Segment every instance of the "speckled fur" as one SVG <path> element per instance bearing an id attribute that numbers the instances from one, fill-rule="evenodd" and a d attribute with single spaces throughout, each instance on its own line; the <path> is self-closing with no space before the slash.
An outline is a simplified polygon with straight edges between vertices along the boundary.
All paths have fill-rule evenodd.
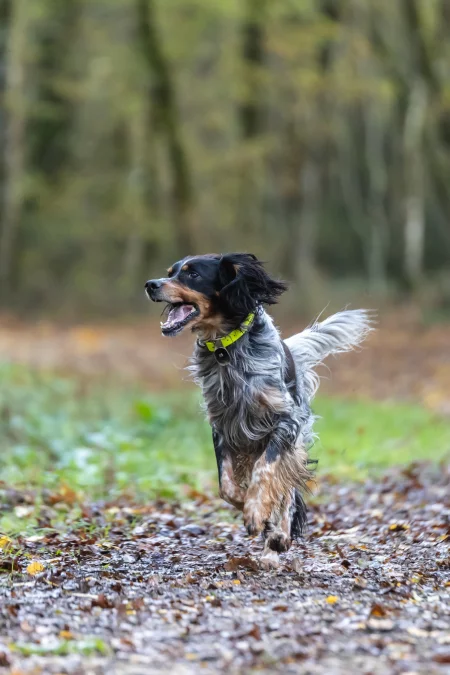
<path id="1" fill-rule="evenodd" d="M 306 519 L 306 511 L 301 493 L 307 491 L 311 475 L 308 465 L 308 451 L 314 440 L 313 426 L 314 418 L 310 404 L 317 387 L 313 368 L 329 353 L 348 350 L 358 344 L 370 329 L 370 316 L 363 310 L 342 312 L 286 341 L 295 359 L 296 375 L 295 390 L 287 389 L 286 378 L 288 365 L 281 337 L 271 318 L 262 307 L 258 307 L 256 318 L 249 332 L 229 348 L 231 362 L 226 366 L 219 365 L 211 352 L 197 343 L 188 370 L 202 389 L 206 413 L 211 424 L 218 463 L 222 498 L 243 510 L 247 530 L 253 534 L 262 532 L 265 538 L 265 552 L 288 550 L 292 537 L 300 534 Z M 274 557 L 271 552 L 266 558 L 272 566 Z"/>

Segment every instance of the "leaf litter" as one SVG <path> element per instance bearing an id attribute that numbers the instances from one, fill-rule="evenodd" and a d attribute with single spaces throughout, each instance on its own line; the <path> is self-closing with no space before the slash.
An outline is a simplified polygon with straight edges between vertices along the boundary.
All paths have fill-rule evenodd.
<path id="1" fill-rule="evenodd" d="M 30 535 L 2 534 L 0 556 L 0 673 L 134 674 L 169 673 L 257 673 L 369 674 L 448 673 L 450 661 L 450 469 L 417 464 L 405 470 L 390 470 L 382 479 L 369 480 L 363 485 L 321 481 L 321 495 L 310 506 L 307 534 L 283 558 L 279 569 L 269 572 L 260 570 L 261 540 L 247 537 L 239 516 L 219 502 L 197 493 L 184 503 L 157 501 L 144 507 L 124 498 L 88 504 L 68 505 L 77 510 L 78 518 L 67 512 L 67 527 L 60 528 L 59 497 L 48 493 L 39 505 L 39 520 L 46 525 Z M 18 493 L 0 484 L 2 510 L 15 509 Z M 43 497 L 28 491 L 21 496 L 29 506 Z"/>

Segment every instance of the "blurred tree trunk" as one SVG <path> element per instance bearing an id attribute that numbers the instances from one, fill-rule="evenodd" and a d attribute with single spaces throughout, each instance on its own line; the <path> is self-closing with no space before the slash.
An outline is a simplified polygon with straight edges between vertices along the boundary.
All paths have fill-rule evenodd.
<path id="1" fill-rule="evenodd" d="M 427 104 L 427 91 L 423 82 L 419 79 L 412 89 L 404 129 L 404 160 L 405 182 L 405 215 L 404 238 L 404 267 L 405 277 L 412 287 L 416 287 L 422 278 L 425 236 L 425 188 L 424 184 L 425 176 L 423 165 L 423 146 L 425 121 Z"/>
<path id="2" fill-rule="evenodd" d="M 411 287 L 416 287 L 422 278 L 423 271 L 425 236 L 425 202 L 424 139 L 428 99 L 433 97 L 439 90 L 439 85 L 430 56 L 424 33 L 424 29 L 417 0 L 402 0 L 402 7 L 409 44 L 411 65 L 408 81 L 408 96 L 403 129 L 404 158 L 405 200 L 404 246 L 404 277 Z"/>
<path id="3" fill-rule="evenodd" d="M 0 214 L 3 214 L 4 192 L 5 168 L 4 164 L 5 156 L 6 132 L 5 134 L 7 116 L 4 103 L 5 99 L 6 81 L 6 72 L 7 68 L 6 63 L 7 41 L 10 17 L 11 5 L 11 0 L 0 0 Z"/>
<path id="4" fill-rule="evenodd" d="M 153 103 L 157 128 L 161 129 L 165 136 L 168 149 L 169 161 L 172 177 L 172 194 L 178 253 L 181 256 L 194 253 L 196 243 L 194 213 L 194 199 L 191 172 L 186 151 L 181 132 L 181 124 L 177 107 L 175 88 L 169 64 L 164 54 L 156 21 L 153 0 L 136 0 L 137 13 L 139 24 L 140 45 L 143 57 L 148 67 L 153 86 L 149 88 L 149 95 Z"/>
<path id="5" fill-rule="evenodd" d="M 37 96 L 40 108 L 44 113 L 33 118 L 30 127 L 30 135 L 32 139 L 30 155 L 30 164 L 37 170 L 42 171 L 49 179 L 56 180 L 61 176 L 61 171 L 67 163 L 70 153 L 69 134 L 72 126 L 74 110 L 73 102 L 69 96 L 60 93 L 61 77 L 65 77 L 70 85 L 70 66 L 67 62 L 71 47 L 75 40 L 81 13 L 80 0 L 46 0 L 42 5 L 45 12 L 41 25 L 37 63 Z"/>
<path id="6" fill-rule="evenodd" d="M 237 227 L 242 229 L 252 242 L 260 228 L 262 217 L 259 207 L 260 203 L 260 196 L 258 188 L 258 177 L 261 164 L 258 155 L 257 141 L 263 132 L 263 125 L 262 84 L 261 80 L 265 57 L 264 50 L 266 0 L 246 0 L 243 4 L 243 15 L 241 29 L 241 51 L 242 93 L 240 102 L 238 106 L 238 118 L 240 134 L 242 141 L 242 150 L 240 155 L 243 159 L 240 165 L 238 194 Z"/>
<path id="7" fill-rule="evenodd" d="M 308 157 L 303 167 L 301 179 L 301 189 L 303 200 L 298 226 L 296 246 L 296 271 L 295 278 L 307 303 L 305 309 L 309 309 L 308 305 L 314 306 L 314 298 L 313 287 L 316 277 L 316 251 L 318 236 L 318 208 L 320 189 L 320 176 L 319 167 L 312 157 Z"/>
<path id="8" fill-rule="evenodd" d="M 23 200 L 25 151 L 24 144 L 26 117 L 25 82 L 25 54 L 27 42 L 27 0 L 15 0 L 12 4 L 6 46 L 6 57 L 5 61 L 6 73 L 5 96 L 6 109 L 4 175 L 4 197 L 1 224 L 0 239 L 0 286 L 2 293 L 2 298 L 6 300 L 11 290 L 11 280 L 12 260 L 14 253 L 14 246 L 21 220 Z"/>
<path id="9" fill-rule="evenodd" d="M 366 108 L 365 128 L 366 132 L 366 159 L 368 170 L 368 192 L 366 206 L 366 215 L 368 227 L 368 233 L 366 238 L 368 269 L 369 285 L 371 290 L 380 294 L 387 293 L 387 272 L 388 228 L 385 209 L 385 203 L 387 184 L 386 175 L 387 171 L 383 157 L 383 131 L 381 127 L 382 122 L 378 119 L 372 105 Z"/>
<path id="10" fill-rule="evenodd" d="M 145 251 L 143 237 L 143 228 L 147 226 L 146 187 L 148 177 L 147 170 L 147 165 L 149 149 L 147 139 L 146 121 L 147 117 L 147 108 L 146 104 L 137 106 L 136 114 L 130 115 L 127 126 L 129 154 L 129 166 L 127 192 L 127 198 L 129 202 L 128 210 L 131 215 L 130 231 L 125 244 L 123 260 L 123 281 L 125 296 L 134 297 L 136 289 L 139 285 L 139 280 L 143 278 L 143 264 Z"/>
<path id="11" fill-rule="evenodd" d="M 262 127 L 261 80 L 261 71 L 264 64 L 264 24 L 266 0 L 246 0 L 245 7 L 245 14 L 242 27 L 242 53 L 243 75 L 243 100 L 239 109 L 241 124 L 242 136 L 244 140 L 251 139 L 261 133 Z"/>
<path id="12" fill-rule="evenodd" d="M 288 279 L 298 281 L 297 277 L 299 269 L 298 264 L 301 215 L 302 207 L 302 175 L 305 158 L 305 153 L 297 133 L 295 121 L 291 119 L 287 122 L 278 165 L 276 169 L 279 187 L 278 187 L 281 203 L 281 212 L 284 225 L 284 247 L 281 268 L 282 273 L 286 275 Z"/>
<path id="13" fill-rule="evenodd" d="M 316 254 L 319 224 L 318 220 L 319 210 L 320 173 L 317 153 L 304 138 L 298 136 L 298 127 L 307 128 L 314 122 L 305 111 L 301 125 L 293 119 L 287 126 L 283 155 L 284 162 L 279 189 L 282 202 L 282 216 L 285 226 L 284 249 L 282 267 L 282 272 L 297 284 L 301 293 L 301 308 L 306 312 L 316 308 L 314 289 L 316 278 Z"/>

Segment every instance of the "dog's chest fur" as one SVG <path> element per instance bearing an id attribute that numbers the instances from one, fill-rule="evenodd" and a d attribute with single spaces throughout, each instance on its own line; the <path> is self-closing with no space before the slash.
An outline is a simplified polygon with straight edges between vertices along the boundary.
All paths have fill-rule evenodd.
<path id="1" fill-rule="evenodd" d="M 189 369 L 195 380 L 202 388 L 205 408 L 212 427 L 218 431 L 229 448 L 239 453 L 258 452 L 263 448 L 264 442 L 273 429 L 276 418 L 283 414 L 302 418 L 303 425 L 310 415 L 309 406 L 300 411 L 299 400 L 294 401 L 287 389 L 284 381 L 285 355 L 279 334 L 270 317 L 263 310 L 258 316 L 250 332 L 231 346 L 229 350 L 231 362 L 226 366 L 219 365 L 214 355 L 206 349 L 197 345 L 194 352 Z"/>

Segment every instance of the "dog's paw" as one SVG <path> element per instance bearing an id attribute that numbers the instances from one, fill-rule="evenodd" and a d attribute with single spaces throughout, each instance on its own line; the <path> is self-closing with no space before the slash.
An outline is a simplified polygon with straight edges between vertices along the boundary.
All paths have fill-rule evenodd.
<path id="1" fill-rule="evenodd" d="M 288 551 L 291 546 L 292 541 L 290 537 L 281 531 L 273 531 L 267 536 L 266 543 L 267 547 L 273 551 L 280 553 Z"/>
<path id="2" fill-rule="evenodd" d="M 260 560 L 260 566 L 262 569 L 267 571 L 277 569 L 280 564 L 279 556 L 277 552 L 273 550 L 268 550 L 270 551 L 265 551 Z"/>

